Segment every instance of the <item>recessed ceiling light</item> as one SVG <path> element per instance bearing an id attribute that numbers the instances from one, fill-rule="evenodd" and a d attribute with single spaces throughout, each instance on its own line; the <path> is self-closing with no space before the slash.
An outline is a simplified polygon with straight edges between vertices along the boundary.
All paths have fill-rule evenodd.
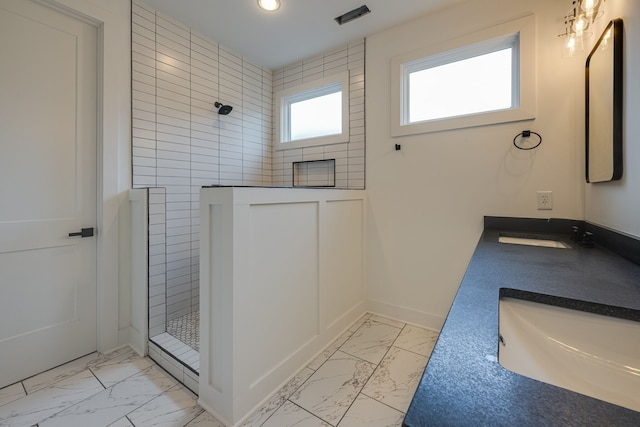
<path id="1" fill-rule="evenodd" d="M 258 4 L 263 10 L 270 11 L 274 11 L 280 8 L 280 1 L 278 0 L 258 0 Z"/>

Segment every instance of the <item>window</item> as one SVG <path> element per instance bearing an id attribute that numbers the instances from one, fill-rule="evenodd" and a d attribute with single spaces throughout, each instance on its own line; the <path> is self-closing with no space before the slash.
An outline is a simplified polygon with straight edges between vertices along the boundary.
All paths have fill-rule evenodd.
<path id="1" fill-rule="evenodd" d="M 339 134 L 342 132 L 342 91 L 340 85 L 332 85 L 324 88 L 329 93 L 312 97 L 308 97 L 309 93 L 302 93 L 302 100 L 294 100 L 290 98 L 288 106 L 289 110 L 289 141 L 313 138 Z"/>
<path id="2" fill-rule="evenodd" d="M 324 78 L 302 85 L 280 91 L 276 95 L 276 106 L 277 144 L 276 149 L 286 149 L 349 142 L 349 75 L 347 71 L 333 76 Z"/>
<path id="3" fill-rule="evenodd" d="M 392 78 L 399 93 L 392 93 L 392 136 L 398 136 L 530 119 L 534 118 L 535 105 L 533 32 L 534 28 L 533 15 L 476 33 L 445 44 L 446 49 L 442 52 L 425 49 L 392 59 Z"/>
<path id="4" fill-rule="evenodd" d="M 441 65 L 438 60 L 434 65 L 429 61 L 421 60 L 404 69 L 408 80 L 407 92 L 408 100 L 408 123 L 418 122 L 512 108 L 517 100 L 513 100 L 515 76 L 518 71 L 517 62 L 513 60 L 514 52 L 517 56 L 517 35 L 506 43 L 508 47 L 487 53 L 477 55 L 472 51 L 467 53 L 474 56 L 451 62 L 446 61 Z"/>

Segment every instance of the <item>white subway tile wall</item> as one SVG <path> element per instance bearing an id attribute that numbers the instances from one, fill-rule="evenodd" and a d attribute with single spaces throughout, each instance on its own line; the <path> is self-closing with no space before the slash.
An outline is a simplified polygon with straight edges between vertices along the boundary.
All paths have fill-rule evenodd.
<path id="1" fill-rule="evenodd" d="M 272 111 L 273 87 L 271 71 L 251 62 L 143 3 L 134 0 L 132 8 L 133 188 L 161 187 L 164 194 L 164 243 L 153 246 L 153 271 L 159 274 L 149 277 L 155 287 L 150 293 L 151 336 L 164 331 L 158 319 L 170 320 L 199 309 L 199 191 L 202 185 L 271 185 L 273 116 Z M 232 114 L 226 116 L 218 115 L 214 105 L 216 101 L 233 106 Z M 160 281 L 166 281 L 166 293 L 160 293 Z M 166 308 L 156 304 L 166 298 Z M 159 230 L 160 224 L 154 224 L 153 230 Z M 153 234 L 149 238 L 160 239 L 159 235 Z M 166 265 L 159 264 L 164 256 Z M 154 212 L 161 207 L 153 205 Z"/>
<path id="2" fill-rule="evenodd" d="M 148 188 L 148 198 L 149 202 L 148 221 L 149 268 L 148 272 L 149 276 L 149 336 L 152 337 L 166 332 L 166 200 L 165 189 L 159 188 Z"/>
<path id="3" fill-rule="evenodd" d="M 335 183 L 337 188 L 363 189 L 365 185 L 365 63 L 365 40 L 361 39 L 320 55 L 314 56 L 276 70 L 273 74 L 273 90 L 277 91 L 305 83 L 347 70 L 350 72 L 350 142 L 346 143 L 278 151 L 273 153 L 273 184 L 277 186 L 292 185 L 292 163 L 302 161 L 335 159 Z"/>

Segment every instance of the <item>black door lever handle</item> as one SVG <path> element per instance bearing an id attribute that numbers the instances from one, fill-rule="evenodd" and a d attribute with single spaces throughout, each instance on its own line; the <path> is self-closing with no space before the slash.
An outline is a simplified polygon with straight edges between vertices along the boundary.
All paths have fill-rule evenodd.
<path id="1" fill-rule="evenodd" d="M 94 236 L 94 228 L 82 228 L 80 232 L 76 232 L 70 233 L 67 235 L 70 237 L 89 237 Z"/>

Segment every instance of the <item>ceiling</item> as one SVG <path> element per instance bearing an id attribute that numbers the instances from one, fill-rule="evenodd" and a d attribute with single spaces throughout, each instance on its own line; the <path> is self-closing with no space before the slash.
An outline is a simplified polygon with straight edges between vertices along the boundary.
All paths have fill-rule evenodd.
<path id="1" fill-rule="evenodd" d="M 339 46 L 353 40 L 368 36 L 384 29 L 415 18 L 461 0 L 281 0 L 281 8 L 275 12 L 265 12 L 258 7 L 256 0 L 142 0 L 147 4 L 185 24 L 200 33 L 256 63 L 270 69 L 274 69 Z M 371 13 L 341 26 L 333 19 L 364 4 L 371 8 Z"/>

